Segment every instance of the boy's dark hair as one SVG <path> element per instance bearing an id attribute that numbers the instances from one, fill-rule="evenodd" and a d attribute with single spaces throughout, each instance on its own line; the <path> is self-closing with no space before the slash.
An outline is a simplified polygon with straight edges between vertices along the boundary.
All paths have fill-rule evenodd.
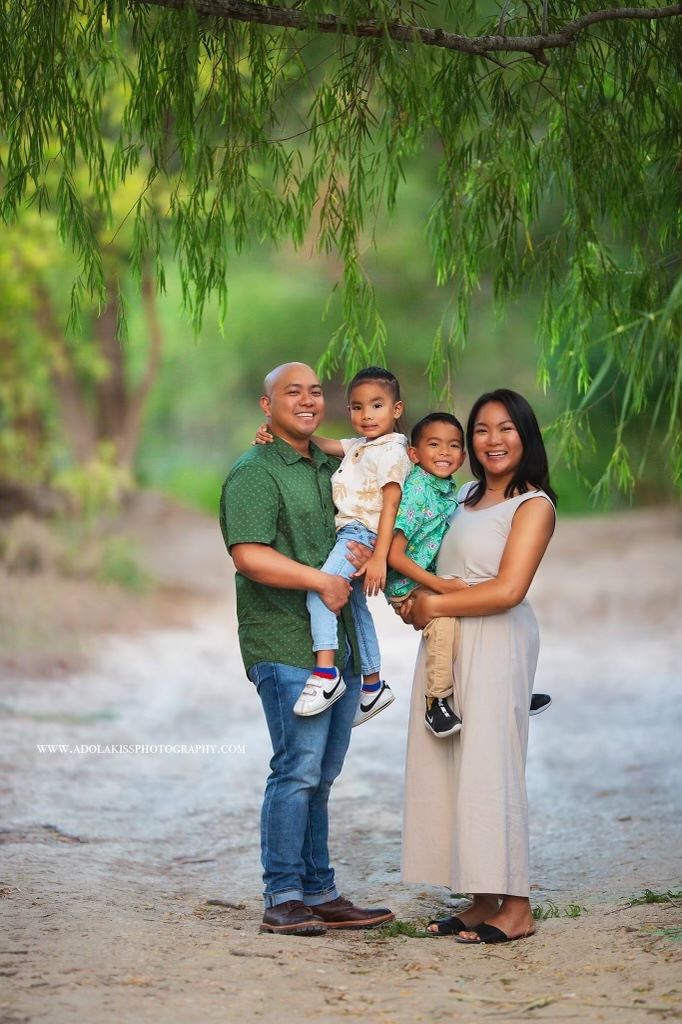
<path id="1" fill-rule="evenodd" d="M 347 389 L 347 396 L 349 399 L 353 389 L 358 385 L 369 382 L 376 382 L 381 384 L 391 391 L 392 398 L 394 403 L 400 401 L 401 399 L 399 382 L 393 373 L 384 368 L 376 366 L 370 366 L 357 372 L 350 382 Z"/>
<path id="2" fill-rule="evenodd" d="M 531 488 L 540 488 L 557 504 L 557 496 L 550 484 L 548 460 L 539 425 L 532 408 L 525 398 L 512 390 L 498 389 L 480 396 L 473 405 L 468 419 L 466 437 L 470 467 L 478 483 L 471 491 L 465 500 L 465 504 L 476 504 L 482 497 L 486 489 L 484 469 L 474 453 L 473 441 L 476 419 L 481 408 L 491 402 L 500 403 L 506 408 L 509 418 L 517 429 L 523 448 L 523 454 L 516 474 L 505 489 L 505 498 L 509 498 L 518 493 L 525 493 Z"/>
<path id="3" fill-rule="evenodd" d="M 420 440 L 425 428 L 432 423 L 441 422 L 447 423 L 457 429 L 462 434 L 462 442 L 464 442 L 464 428 L 458 419 L 452 414 L 445 412 L 432 412 L 423 417 L 413 428 L 411 434 L 411 445 L 416 446 Z"/>

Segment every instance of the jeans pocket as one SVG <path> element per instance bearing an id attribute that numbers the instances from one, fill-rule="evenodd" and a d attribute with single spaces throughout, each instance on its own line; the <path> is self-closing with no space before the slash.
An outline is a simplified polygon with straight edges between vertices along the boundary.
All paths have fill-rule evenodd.
<path id="1" fill-rule="evenodd" d="M 260 688 L 262 680 L 259 675 L 259 668 L 258 664 L 254 664 L 249 670 L 247 674 L 250 681 L 255 685 L 257 693 L 260 694 Z"/>

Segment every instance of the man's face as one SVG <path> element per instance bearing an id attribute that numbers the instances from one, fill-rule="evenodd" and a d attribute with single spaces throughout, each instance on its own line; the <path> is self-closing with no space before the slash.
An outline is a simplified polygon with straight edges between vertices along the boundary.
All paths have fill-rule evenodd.
<path id="1" fill-rule="evenodd" d="M 304 364 L 295 363 L 282 367 L 271 384 L 269 394 L 262 397 L 260 401 L 261 407 L 265 413 L 273 433 L 288 442 L 296 442 L 307 441 L 315 432 L 323 419 L 324 411 L 324 398 L 321 385 L 314 371 Z"/>

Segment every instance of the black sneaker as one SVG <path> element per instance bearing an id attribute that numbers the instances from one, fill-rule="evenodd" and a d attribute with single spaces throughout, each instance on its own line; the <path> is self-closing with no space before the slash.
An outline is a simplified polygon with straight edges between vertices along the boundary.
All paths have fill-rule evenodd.
<path id="1" fill-rule="evenodd" d="M 539 714 L 546 710 L 552 704 L 551 695 L 540 693 L 534 693 L 531 698 L 529 715 L 533 716 Z"/>
<path id="2" fill-rule="evenodd" d="M 428 704 L 425 716 L 425 726 L 438 738 L 445 738 L 459 731 L 462 726 L 461 720 L 454 712 L 445 699 L 437 698 L 432 701 L 429 709 Z"/>

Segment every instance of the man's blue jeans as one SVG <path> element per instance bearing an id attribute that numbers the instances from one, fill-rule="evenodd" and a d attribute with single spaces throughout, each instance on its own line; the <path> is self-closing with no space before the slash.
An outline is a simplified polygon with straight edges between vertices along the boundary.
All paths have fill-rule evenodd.
<path id="1" fill-rule="evenodd" d="M 292 900 L 302 900 L 311 907 L 338 897 L 328 851 L 328 801 L 332 783 L 340 773 L 349 743 L 353 718 L 358 705 L 361 679 L 353 670 L 350 655 L 342 674 L 348 691 L 329 708 L 316 716 L 300 717 L 293 714 L 293 707 L 308 678 L 309 670 L 272 662 L 259 662 L 250 669 L 249 678 L 254 682 L 263 705 L 273 750 L 261 814 L 261 850 L 266 908 Z"/>
<path id="2" fill-rule="evenodd" d="M 357 636 L 362 672 L 364 676 L 380 671 L 380 653 L 376 631 L 363 589 L 364 577 L 353 578 L 357 570 L 347 558 L 347 542 L 352 540 L 374 549 L 377 536 L 360 522 L 351 522 L 338 531 L 336 544 L 320 570 L 329 574 L 341 576 L 351 583 L 350 605 Z M 311 630 L 313 641 L 313 651 L 338 649 L 337 631 L 338 627 L 337 617 L 324 603 L 316 592 L 310 591 L 307 596 L 307 605 L 310 616 Z"/>

